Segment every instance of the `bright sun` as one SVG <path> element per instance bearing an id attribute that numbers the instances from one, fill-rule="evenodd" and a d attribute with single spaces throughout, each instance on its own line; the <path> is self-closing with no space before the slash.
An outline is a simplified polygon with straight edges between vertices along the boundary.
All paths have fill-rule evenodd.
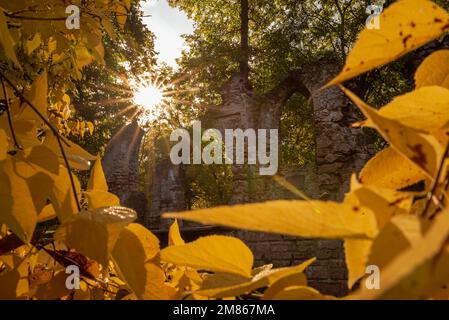
<path id="1" fill-rule="evenodd" d="M 147 110 L 152 110 L 156 106 L 162 103 L 164 98 L 162 88 L 159 88 L 151 84 L 147 85 L 142 85 L 135 91 L 133 100 L 136 104 L 141 106 Z"/>

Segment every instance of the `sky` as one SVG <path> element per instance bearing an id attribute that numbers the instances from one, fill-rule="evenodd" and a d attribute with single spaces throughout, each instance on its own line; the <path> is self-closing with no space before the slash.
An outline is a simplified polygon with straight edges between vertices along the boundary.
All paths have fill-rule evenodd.
<path id="1" fill-rule="evenodd" d="M 156 35 L 155 46 L 157 52 L 159 52 L 159 60 L 165 62 L 176 69 L 178 67 L 176 63 L 175 59 L 180 57 L 182 50 L 186 48 L 184 41 L 181 37 L 182 34 L 191 34 L 193 31 L 193 22 L 187 18 L 186 14 L 176 8 L 171 8 L 168 4 L 166 0 L 146 0 L 142 2 L 142 6 L 145 16 L 150 15 L 152 16 L 143 18 L 144 22 L 152 32 Z"/>

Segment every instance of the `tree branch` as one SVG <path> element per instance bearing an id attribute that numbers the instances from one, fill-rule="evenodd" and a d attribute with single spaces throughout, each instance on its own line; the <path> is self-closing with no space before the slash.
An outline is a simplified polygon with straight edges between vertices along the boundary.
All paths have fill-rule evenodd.
<path id="1" fill-rule="evenodd" d="M 41 114 L 37 108 L 21 93 L 19 89 L 17 89 L 15 85 L 0 71 L 0 79 L 4 80 L 16 93 L 20 97 L 22 101 L 26 103 L 50 129 L 55 136 L 58 142 L 59 147 L 64 160 L 65 165 L 70 179 L 72 191 L 76 202 L 78 211 L 81 211 L 81 206 L 80 208 L 79 200 L 73 176 L 69 162 L 62 144 L 64 140 L 62 136 L 60 135 L 58 130 L 47 120 L 45 116 Z"/>
<path id="2" fill-rule="evenodd" d="M 7 115 L 8 123 L 15 146 L 17 149 L 21 150 L 22 148 L 19 143 L 17 139 L 13 125 L 10 106 L 9 99 L 5 85 L 3 79 L 1 79 L 2 88 L 4 95 L 6 103 L 6 111 Z"/>

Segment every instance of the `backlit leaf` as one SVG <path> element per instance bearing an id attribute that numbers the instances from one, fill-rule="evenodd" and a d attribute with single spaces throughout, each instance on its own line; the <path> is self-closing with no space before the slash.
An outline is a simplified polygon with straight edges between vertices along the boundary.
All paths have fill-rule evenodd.
<path id="1" fill-rule="evenodd" d="M 47 119 L 47 107 L 48 81 L 47 72 L 45 71 L 38 75 L 35 79 L 29 91 L 24 94 L 27 98 L 39 112 L 42 115 Z M 31 108 L 28 104 L 24 103 L 22 106 L 22 112 L 20 115 L 20 119 L 30 120 L 34 120 L 38 122 L 38 123 L 42 122 L 41 118 Z"/>
<path id="2" fill-rule="evenodd" d="M 279 292 L 271 298 L 274 300 L 331 300 L 336 298 L 329 296 L 323 295 L 313 288 L 304 286 L 291 286 Z"/>
<path id="3" fill-rule="evenodd" d="M 178 213 L 166 214 L 162 217 L 184 219 L 207 224 L 214 224 L 249 230 L 274 233 L 279 233 L 293 236 L 327 238 L 346 238 L 358 237 L 372 238 L 377 231 L 375 217 L 369 213 L 363 215 L 351 206 L 341 203 L 317 201 L 287 201 L 281 200 L 262 203 L 218 207 Z"/>
<path id="4" fill-rule="evenodd" d="M 177 221 L 175 218 L 175 220 L 169 229 L 168 240 L 169 246 L 184 245 L 185 243 L 181 236 L 179 229 L 179 226 Z"/>
<path id="5" fill-rule="evenodd" d="M 0 300 L 9 300 L 16 299 L 19 297 L 25 298 L 29 290 L 28 271 L 29 266 L 26 258 L 20 258 L 14 254 L 13 261 L 12 270 L 4 272 L 0 275 Z"/>
<path id="6" fill-rule="evenodd" d="M 183 245 L 167 247 L 161 251 L 161 260 L 180 266 L 187 266 L 198 269 L 235 274 L 250 277 L 253 260 L 253 256 L 249 248 L 239 239 L 225 236 L 210 236 L 200 238 L 197 240 Z"/>
<path id="7" fill-rule="evenodd" d="M 373 240 L 359 239 L 347 239 L 344 241 L 345 259 L 348 270 L 348 288 L 352 288 L 355 283 L 361 278 L 365 275 L 365 271 L 371 248 Z"/>
<path id="8" fill-rule="evenodd" d="M 0 223 L 4 223 L 23 241 L 27 243 L 32 237 L 37 220 L 37 215 L 38 211 L 36 205 L 33 201 L 32 192 L 26 179 L 19 174 L 16 169 L 18 161 L 9 156 L 8 158 L 0 163 Z M 33 172 L 37 175 L 37 170 Z M 32 172 L 28 171 L 29 175 Z"/>
<path id="9" fill-rule="evenodd" d="M 38 222 L 44 222 L 56 218 L 57 216 L 52 204 L 49 204 L 45 206 L 38 215 Z"/>
<path id="10" fill-rule="evenodd" d="M 402 215 L 393 218 L 387 226 L 382 230 L 380 232 L 378 236 L 374 241 L 372 246 L 368 264 L 372 265 L 376 265 L 380 268 L 384 267 L 396 257 L 401 252 L 422 240 L 424 232 L 423 222 L 415 215 Z"/>
<path id="11" fill-rule="evenodd" d="M 21 67 L 16 55 L 14 47 L 14 42 L 9 31 L 7 22 L 3 9 L 0 8 L 0 43 L 7 57 L 20 69 L 21 69 Z"/>
<path id="12" fill-rule="evenodd" d="M 366 28 L 360 33 L 358 38 L 347 58 L 343 71 L 327 85 L 341 83 L 354 77 L 395 60 L 409 52 L 440 36 L 449 28 L 449 16 L 446 11 L 439 7 L 433 2 L 426 0 L 399 0 L 384 10 L 380 16 L 379 29 L 370 29 Z"/>
<path id="13" fill-rule="evenodd" d="M 35 294 L 35 297 L 40 300 L 54 300 L 66 296 L 75 290 L 68 290 L 66 286 L 66 280 L 69 275 L 64 272 L 66 271 L 60 271 L 48 282 L 39 286 L 38 287 Z"/>
<path id="14" fill-rule="evenodd" d="M 65 152 L 70 165 L 72 168 L 82 170 L 89 170 L 91 162 L 97 158 L 86 151 L 78 145 L 70 141 L 66 143 L 62 143 Z M 61 165 L 65 163 L 64 162 L 57 139 L 54 135 L 49 132 L 43 144 L 55 152 L 59 157 Z"/>
<path id="15" fill-rule="evenodd" d="M 120 233 L 127 225 L 136 219 L 137 216 L 134 210 L 122 207 L 105 207 L 89 211 L 83 211 L 78 214 L 67 219 L 57 230 L 54 236 L 55 240 L 65 243 L 68 247 L 76 249 L 80 253 L 99 262 L 104 265 L 108 265 L 109 256 Z"/>
<path id="16" fill-rule="evenodd" d="M 108 191 L 108 187 L 101 163 L 101 159 L 97 158 L 91 172 L 90 178 L 88 184 L 88 190 Z"/>
<path id="17" fill-rule="evenodd" d="M 265 291 L 262 300 L 269 300 L 273 299 L 276 295 L 286 288 L 293 286 L 307 286 L 307 279 L 304 273 L 296 273 L 282 278 L 276 281 L 269 287 Z"/>
<path id="18" fill-rule="evenodd" d="M 215 298 L 220 298 L 236 296 L 264 287 L 269 287 L 275 283 L 287 277 L 300 274 L 311 264 L 315 261 L 315 257 L 306 261 L 296 266 L 275 269 L 267 268 L 262 268 L 249 279 L 246 277 L 239 275 L 223 273 L 218 273 L 207 276 L 204 281 L 200 289 L 197 293 L 200 295 Z"/>
<path id="19" fill-rule="evenodd" d="M 9 151 L 9 145 L 6 133 L 5 132 L 3 129 L 0 129 L 0 161 L 2 161 L 6 159 L 7 152 Z"/>
<path id="20" fill-rule="evenodd" d="M 439 50 L 429 55 L 421 64 L 418 68 L 415 74 L 415 87 L 420 88 L 426 86 L 440 86 L 449 89 L 449 50 Z"/>
<path id="21" fill-rule="evenodd" d="M 159 253 L 159 240 L 149 230 L 138 224 L 133 223 L 122 230 L 112 252 L 112 256 L 118 271 L 121 276 L 139 299 L 167 299 L 166 290 L 164 285 L 165 277 L 163 270 L 159 267 L 157 257 Z"/>
<path id="22" fill-rule="evenodd" d="M 73 190 L 72 190 L 70 178 L 66 167 L 60 166 L 59 175 L 55 177 L 54 184 L 49 197 L 61 223 L 63 223 L 69 218 L 79 212 L 78 208 Z M 76 192 L 80 197 L 81 191 L 80 183 L 76 177 L 77 176 L 73 176 Z"/>
<path id="23" fill-rule="evenodd" d="M 433 136 L 423 133 L 418 130 L 407 126 L 398 121 L 387 118 L 381 115 L 379 111 L 367 105 L 349 90 L 341 87 L 345 93 L 360 109 L 364 114 L 373 124 L 379 132 L 392 146 L 397 151 L 412 161 L 427 173 L 428 177 L 431 178 L 435 175 L 438 165 L 443 153 L 442 148 L 438 142 Z"/>
<path id="24" fill-rule="evenodd" d="M 449 251 L 445 245 L 449 232 L 449 212 L 445 210 L 439 214 L 421 240 L 415 243 L 400 253 L 384 268 L 380 271 L 381 281 L 381 286 L 379 290 L 370 290 L 362 286 L 360 290 L 350 298 L 361 299 L 390 299 L 399 297 L 402 299 L 421 299 L 427 297 L 438 290 L 449 281 Z"/>
<path id="25" fill-rule="evenodd" d="M 90 209 L 94 209 L 102 207 L 111 206 L 119 206 L 120 204 L 120 199 L 115 195 L 111 193 L 103 191 L 91 190 L 93 191 L 88 191 L 84 193 L 88 201 Z"/>
<path id="26" fill-rule="evenodd" d="M 396 120 L 407 126 L 433 133 L 433 132 L 442 128 L 449 122 L 449 89 L 437 86 L 426 86 L 397 97 L 378 111 L 379 115 L 386 118 Z M 363 123 L 366 126 L 375 127 L 377 126 L 369 119 Z"/>
<path id="27" fill-rule="evenodd" d="M 426 178 L 426 173 L 410 160 L 391 147 L 387 147 L 378 153 L 365 165 L 360 174 L 360 181 L 365 184 L 374 185 L 384 188 L 395 189 L 401 189 L 416 183 Z"/>
<path id="28" fill-rule="evenodd" d="M 36 33 L 32 39 L 26 41 L 25 47 L 28 55 L 31 55 L 35 49 L 36 50 L 42 44 L 41 37 L 39 33 Z"/>

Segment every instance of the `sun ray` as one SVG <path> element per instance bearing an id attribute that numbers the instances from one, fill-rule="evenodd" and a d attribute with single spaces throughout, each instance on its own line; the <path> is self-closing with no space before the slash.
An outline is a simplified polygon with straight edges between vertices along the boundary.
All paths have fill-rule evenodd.
<path id="1" fill-rule="evenodd" d="M 134 100 L 131 98 L 121 98 L 119 99 L 110 99 L 96 100 L 95 103 L 97 104 L 108 105 L 121 103 L 126 102 L 131 102 Z"/>
<path id="2" fill-rule="evenodd" d="M 120 116 L 124 114 L 133 109 L 137 109 L 138 111 L 139 107 L 133 104 L 132 104 L 128 106 L 122 110 L 117 113 L 116 116 Z"/>
<path id="3" fill-rule="evenodd" d="M 167 96 L 179 93 L 185 93 L 196 92 L 200 90 L 200 88 L 193 88 L 189 89 L 183 89 L 167 91 L 164 91 L 163 95 L 166 96 Z"/>

